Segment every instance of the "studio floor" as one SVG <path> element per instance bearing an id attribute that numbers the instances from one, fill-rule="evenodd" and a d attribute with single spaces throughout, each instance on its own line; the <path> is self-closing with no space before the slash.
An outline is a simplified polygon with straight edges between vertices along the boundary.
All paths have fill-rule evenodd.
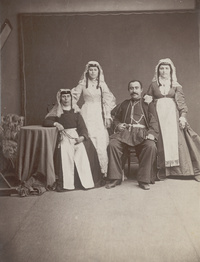
<path id="1" fill-rule="evenodd" d="M 170 179 L 152 185 L 150 190 L 146 191 L 139 188 L 136 180 L 132 178 L 124 181 L 121 185 L 111 189 L 101 188 L 89 190 L 79 190 L 63 193 L 47 192 L 40 196 L 34 196 L 22 198 L 16 195 L 10 196 L 0 196 L 0 202 L 1 209 L 0 216 L 0 261 L 5 262 L 123 262 L 200 262 L 200 184 L 192 179 Z"/>

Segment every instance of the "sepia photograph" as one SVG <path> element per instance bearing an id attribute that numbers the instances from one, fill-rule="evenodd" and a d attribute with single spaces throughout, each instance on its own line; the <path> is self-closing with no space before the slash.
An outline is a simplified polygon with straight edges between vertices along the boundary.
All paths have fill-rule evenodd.
<path id="1" fill-rule="evenodd" d="M 0 203 L 0 262 L 200 262 L 200 59 L 200 0 L 0 0 Z"/>

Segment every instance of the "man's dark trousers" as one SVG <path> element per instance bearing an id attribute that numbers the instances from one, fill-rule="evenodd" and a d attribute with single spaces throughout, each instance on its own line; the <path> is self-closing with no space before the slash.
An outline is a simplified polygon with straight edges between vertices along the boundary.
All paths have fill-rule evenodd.
<path id="1" fill-rule="evenodd" d="M 148 183 L 154 182 L 155 176 L 155 167 L 157 150 L 155 142 L 151 140 L 144 140 L 143 142 L 135 146 L 136 155 L 138 158 L 139 164 L 139 168 L 137 174 L 137 178 L 138 182 Z M 123 143 L 117 139 L 113 138 L 112 140 L 111 138 L 108 148 L 108 155 L 109 159 L 108 170 L 108 179 L 114 180 L 117 179 L 121 180 L 123 176 L 123 172 L 122 159 L 123 154 L 126 150 L 128 146 L 127 144 Z"/>

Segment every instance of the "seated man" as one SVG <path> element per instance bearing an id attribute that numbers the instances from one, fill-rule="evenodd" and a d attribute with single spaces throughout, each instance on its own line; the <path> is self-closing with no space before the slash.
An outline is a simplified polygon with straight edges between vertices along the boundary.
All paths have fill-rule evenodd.
<path id="1" fill-rule="evenodd" d="M 122 157 L 128 146 L 134 146 L 139 162 L 139 168 L 137 178 L 140 187 L 145 190 L 150 189 L 149 183 L 154 183 L 155 175 L 156 154 L 157 152 L 155 141 L 157 141 L 159 131 L 157 118 L 153 102 L 147 104 L 142 97 L 141 99 L 143 89 L 141 82 L 137 80 L 129 81 L 128 88 L 131 98 L 131 99 L 126 100 L 119 105 L 116 113 L 114 119 L 115 133 L 110 138 L 110 142 L 108 148 L 109 163 L 108 168 L 108 178 L 111 182 L 105 186 L 109 189 L 121 184 L 123 174 Z"/>
<path id="2" fill-rule="evenodd" d="M 75 174 L 74 164 L 75 164 L 79 179 L 81 184 L 83 188 L 87 189 L 102 185 L 103 177 L 101 173 L 100 167 L 96 151 L 91 141 L 88 137 L 88 132 L 83 119 L 81 115 L 73 109 L 72 102 L 72 95 L 70 89 L 60 89 L 57 94 L 57 103 L 47 115 L 44 122 L 44 126 L 55 126 L 59 131 L 57 144 L 55 152 L 55 170 L 57 178 L 57 192 L 63 192 L 69 190 L 73 190 L 75 187 L 75 179 L 74 172 Z"/>

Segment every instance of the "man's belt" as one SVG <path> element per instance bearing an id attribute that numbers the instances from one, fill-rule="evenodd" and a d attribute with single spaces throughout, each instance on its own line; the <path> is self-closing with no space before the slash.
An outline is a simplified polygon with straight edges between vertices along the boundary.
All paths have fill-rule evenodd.
<path id="1" fill-rule="evenodd" d="M 139 124 L 126 124 L 126 127 L 129 128 L 133 127 L 146 128 L 145 125 Z"/>

